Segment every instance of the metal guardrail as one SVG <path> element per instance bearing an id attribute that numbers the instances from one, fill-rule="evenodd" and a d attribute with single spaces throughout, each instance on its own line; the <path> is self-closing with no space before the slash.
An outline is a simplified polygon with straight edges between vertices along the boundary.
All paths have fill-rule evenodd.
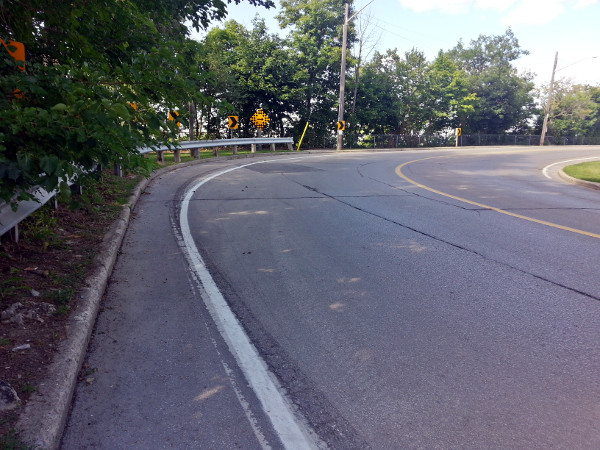
<path id="1" fill-rule="evenodd" d="M 180 143 L 176 147 L 172 148 L 166 146 L 162 146 L 157 148 L 145 147 L 139 149 L 140 153 L 144 153 L 175 150 L 200 148 L 221 147 L 244 146 L 254 146 L 258 144 L 268 144 L 272 145 L 281 144 L 287 144 L 289 149 L 292 144 L 293 146 L 293 137 L 261 137 L 259 138 L 238 138 L 232 139 L 210 140 L 186 141 Z"/>
<path id="2" fill-rule="evenodd" d="M 18 224 L 38 209 L 44 205 L 55 196 L 56 192 L 49 192 L 39 187 L 34 189 L 34 195 L 36 200 L 31 200 L 19 202 L 17 211 L 13 211 L 10 205 L 3 201 L 0 201 L 0 236 L 1 236 L 12 230 L 14 240 L 18 242 Z M 143 147 L 138 150 L 143 154 L 153 152 L 169 151 L 189 149 L 215 147 L 240 146 L 251 145 L 254 152 L 256 144 L 270 144 L 273 150 L 275 144 L 286 144 L 290 150 L 293 144 L 293 138 L 278 138 L 263 137 L 259 138 L 248 138 L 213 140 L 184 141 L 170 147 L 166 146 L 162 146 L 154 148 L 150 147 Z"/>
<path id="3" fill-rule="evenodd" d="M 19 202 L 17 211 L 13 211 L 10 205 L 3 201 L 0 201 L 0 237 L 11 230 L 14 230 L 13 240 L 18 241 L 18 224 L 23 220 L 45 204 L 55 196 L 55 192 L 49 192 L 39 187 L 35 192 L 34 195 L 37 201 L 31 200 L 23 201 Z"/>
<path id="4" fill-rule="evenodd" d="M 365 138 L 363 136 L 363 141 L 360 145 L 366 148 L 406 148 L 429 147 L 456 147 L 456 137 L 452 135 L 429 134 L 431 135 L 372 135 Z M 459 139 L 459 146 L 501 146 L 508 145 L 539 146 L 540 142 L 540 135 L 494 134 L 462 134 Z M 555 137 L 546 135 L 545 140 L 545 145 L 600 145 L 600 137 L 585 137 L 579 136 Z"/>

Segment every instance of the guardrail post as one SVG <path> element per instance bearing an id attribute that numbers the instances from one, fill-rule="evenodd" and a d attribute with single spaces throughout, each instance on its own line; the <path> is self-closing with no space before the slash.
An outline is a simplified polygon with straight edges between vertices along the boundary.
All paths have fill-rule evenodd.
<path id="1" fill-rule="evenodd" d="M 11 228 L 7 234 L 8 234 L 12 242 L 17 243 L 19 242 L 19 231 L 18 224 Z"/>
<path id="2" fill-rule="evenodd" d="M 287 147 L 289 151 L 293 151 L 293 145 L 292 143 L 288 143 L 287 146 Z"/>
<path id="3" fill-rule="evenodd" d="M 177 163 L 181 162 L 181 150 L 175 150 L 174 153 L 174 162 L 178 162 Z"/>
<path id="4" fill-rule="evenodd" d="M 256 144 L 252 143 L 254 144 L 251 144 L 251 153 L 256 153 Z"/>
<path id="5" fill-rule="evenodd" d="M 219 155 L 219 147 L 214 147 L 213 150 L 213 155 L 216 157 L 220 156 Z"/>
<path id="6" fill-rule="evenodd" d="M 238 154 L 238 145 L 234 145 L 233 148 L 233 154 L 236 155 Z"/>
<path id="7" fill-rule="evenodd" d="M 271 143 L 270 146 L 270 151 L 273 152 L 275 151 L 275 143 Z"/>
<path id="8" fill-rule="evenodd" d="M 119 177 L 123 177 L 123 172 L 122 167 L 120 164 L 116 163 L 114 165 L 114 175 Z"/>
<path id="9" fill-rule="evenodd" d="M 164 163 L 164 156 L 163 151 L 157 151 L 157 162 L 162 163 Z"/>
<path id="10" fill-rule="evenodd" d="M 83 192 L 82 193 L 83 189 L 82 186 L 79 184 L 75 183 L 70 186 L 70 189 L 72 193 L 73 194 L 81 196 Z M 120 176 L 122 177 L 122 173 Z"/>

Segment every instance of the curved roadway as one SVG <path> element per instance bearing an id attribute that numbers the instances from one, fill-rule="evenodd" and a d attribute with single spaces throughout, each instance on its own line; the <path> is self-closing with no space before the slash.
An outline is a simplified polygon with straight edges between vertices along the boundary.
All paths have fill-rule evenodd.
<path id="1" fill-rule="evenodd" d="M 195 246 L 219 292 L 233 311 L 273 379 L 287 410 L 296 417 L 302 434 L 315 446 L 335 448 L 600 448 L 600 281 L 597 264 L 600 247 L 600 193 L 543 176 L 543 168 L 558 161 L 600 156 L 598 147 L 564 148 L 497 148 L 476 150 L 330 154 L 224 163 L 200 176 L 196 165 L 165 176 L 178 203 L 188 193 L 184 223 L 168 197 L 165 201 L 181 247 Z M 288 438 L 262 409 L 260 395 L 247 397 L 257 440 L 235 441 L 243 448 L 306 446 Z M 186 301 L 193 302 L 212 288 L 193 270 L 190 282 L 197 293 L 184 286 Z M 232 354 L 248 352 L 234 349 L 236 338 L 224 336 Z M 80 432 L 74 418 L 66 437 Z M 78 402 L 87 395 L 78 391 Z M 224 322 L 216 327 L 223 333 Z"/>

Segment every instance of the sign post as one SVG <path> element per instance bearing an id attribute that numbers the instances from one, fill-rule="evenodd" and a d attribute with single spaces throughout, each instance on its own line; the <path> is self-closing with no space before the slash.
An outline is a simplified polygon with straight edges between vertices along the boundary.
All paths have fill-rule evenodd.
<path id="1" fill-rule="evenodd" d="M 269 123 L 270 119 L 264 111 L 260 107 L 256 112 L 250 119 L 253 124 L 258 128 L 258 136 L 260 137 L 262 134 L 262 129 Z M 251 152 L 254 153 L 256 152 L 256 144 L 252 144 L 251 148 Z"/>
<path id="2" fill-rule="evenodd" d="M 178 119 L 179 119 L 179 111 L 170 110 L 168 116 L 169 121 L 175 121 L 177 125 L 177 127 L 181 127 L 181 124 Z M 181 162 L 181 151 L 179 150 L 174 150 L 174 162 Z M 178 132 L 178 139 L 179 137 L 179 130 Z"/>
<path id="3" fill-rule="evenodd" d="M 229 137 L 232 138 L 232 129 L 238 129 L 239 127 L 239 117 L 237 116 L 228 116 Z M 235 156 L 238 152 L 238 146 L 234 144 L 233 149 L 233 153 Z"/>

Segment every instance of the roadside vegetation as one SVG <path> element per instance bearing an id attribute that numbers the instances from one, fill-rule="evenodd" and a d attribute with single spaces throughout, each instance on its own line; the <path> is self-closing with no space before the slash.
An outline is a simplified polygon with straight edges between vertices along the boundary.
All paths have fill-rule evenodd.
<path id="1" fill-rule="evenodd" d="M 78 299 L 77 295 L 90 271 L 100 243 L 141 179 L 141 175 L 131 174 L 122 178 L 116 177 L 107 169 L 93 183 L 89 182 L 83 187 L 83 196 L 59 197 L 57 208 L 51 201 L 21 223 L 19 243 L 12 242 L 6 235 L 0 242 L 0 310 L 3 314 L 0 329 L 0 378 L 14 389 L 23 404 L 35 390 L 46 374 L 46 370 L 66 333 L 65 327 L 70 312 L 76 308 Z M 26 448 L 20 444 L 15 426 L 20 408 L 0 412 L 0 449 Z"/>
<path id="2" fill-rule="evenodd" d="M 338 105 L 344 0 L 280 0 L 277 18 L 279 30 L 272 30 L 257 16 L 249 28 L 232 20 L 218 24 L 235 5 L 213 0 L 72 0 L 67 6 L 60 0 L 20 0 L 16 2 L 0 2 L 0 37 L 6 45 L 0 46 L 0 200 L 9 202 L 28 197 L 32 186 L 64 190 L 64 180 L 75 175 L 82 178 L 98 163 L 109 166 L 116 162 L 133 171 L 146 162 L 135 148 L 167 144 L 179 138 L 202 139 L 255 136 L 259 132 L 250 119 L 262 107 L 270 119 L 263 135 L 291 136 L 298 142 L 307 125 L 303 148 L 331 148 L 335 141 Z M 535 88 L 532 74 L 518 71 L 514 62 L 528 53 L 511 29 L 494 36 L 482 35 L 468 43 L 460 41 L 430 61 L 420 49 L 374 51 L 374 27 L 366 13 L 351 22 L 348 37 L 349 52 L 347 69 L 345 148 L 356 147 L 372 141 L 374 135 L 449 136 L 459 127 L 463 134 L 539 134 L 547 96 L 546 87 Z M 548 136 L 600 136 L 600 86 L 576 85 L 561 79 L 555 85 Z M 24 44 L 25 62 L 11 57 L 11 41 Z M 273 0 L 246 0 L 257 7 L 274 7 Z M 238 116 L 239 129 L 228 130 L 228 116 Z M 193 30 L 203 31 L 196 40 L 191 38 Z"/>

